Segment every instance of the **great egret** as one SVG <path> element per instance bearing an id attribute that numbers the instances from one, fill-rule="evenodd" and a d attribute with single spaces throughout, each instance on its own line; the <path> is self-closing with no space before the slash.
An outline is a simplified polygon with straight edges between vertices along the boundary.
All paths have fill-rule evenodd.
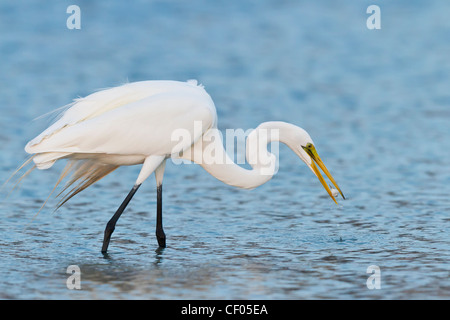
<path id="1" fill-rule="evenodd" d="M 61 194 L 68 190 L 58 206 L 59 207 L 76 194 L 102 178 L 120 166 L 143 164 L 140 172 L 132 188 L 105 228 L 102 252 L 106 252 L 117 221 L 132 198 L 143 182 L 155 171 L 157 188 L 157 214 L 156 237 L 160 247 L 166 247 L 166 238 L 162 222 L 162 184 L 166 160 L 170 158 L 186 159 L 199 164 L 209 173 L 226 184 L 242 188 L 252 189 L 270 180 L 274 173 L 274 155 L 267 151 L 267 143 L 278 140 L 291 148 L 318 178 L 332 199 L 336 202 L 330 189 L 318 169 L 316 163 L 328 177 L 344 199 L 344 195 L 318 155 L 312 140 L 305 130 L 289 123 L 276 121 L 262 123 L 248 135 L 246 143 L 246 158 L 255 160 L 251 163 L 252 169 L 246 169 L 234 163 L 226 154 L 221 139 L 211 139 L 217 127 L 217 116 L 214 104 L 208 93 L 194 79 L 186 82 L 170 81 L 146 81 L 136 82 L 96 92 L 84 98 L 76 99 L 57 121 L 26 145 L 25 152 L 33 154 L 32 159 L 38 169 L 49 169 L 58 159 L 70 159 L 54 188 L 67 176 L 72 175 Z M 214 150 L 215 154 L 220 154 L 225 161 L 204 161 L 202 155 L 206 149 Z M 181 129 L 188 133 L 189 138 L 179 141 L 173 138 L 173 133 Z M 278 135 L 272 135 L 263 140 L 260 133 L 275 129 Z M 270 159 L 269 163 L 262 163 L 260 156 L 254 155 L 264 149 L 263 155 Z M 194 127 L 200 123 L 200 130 Z"/>

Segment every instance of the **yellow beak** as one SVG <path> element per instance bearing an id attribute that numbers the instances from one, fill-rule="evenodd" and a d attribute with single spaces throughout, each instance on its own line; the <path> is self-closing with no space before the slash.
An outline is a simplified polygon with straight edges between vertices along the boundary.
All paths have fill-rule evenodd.
<path id="1" fill-rule="evenodd" d="M 318 165 L 340 193 L 343 199 L 345 199 L 345 197 L 334 179 L 322 161 L 317 152 L 313 144 L 308 143 L 306 147 L 302 147 L 305 151 L 312 159 L 311 163 L 311 167 L 314 172 L 319 179 L 321 183 L 335 203 L 338 204 L 332 193 L 330 189 L 322 176 L 315 163 Z"/>

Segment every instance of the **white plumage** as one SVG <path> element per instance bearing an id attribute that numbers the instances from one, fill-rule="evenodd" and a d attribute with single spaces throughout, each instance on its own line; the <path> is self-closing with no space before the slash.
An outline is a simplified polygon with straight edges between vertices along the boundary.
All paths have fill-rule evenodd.
<path id="1" fill-rule="evenodd" d="M 96 157 L 101 157 L 101 162 L 117 165 L 129 165 L 143 163 L 146 156 L 157 155 L 165 156 L 170 154 L 176 142 L 170 140 L 172 131 L 179 128 L 184 128 L 193 132 L 193 126 L 194 120 L 203 122 L 205 130 L 215 125 L 216 121 L 216 112 L 213 102 L 205 90 L 194 81 L 187 82 L 165 81 L 142 81 L 128 84 L 94 93 L 84 98 L 77 99 L 71 107 L 64 113 L 60 119 L 26 145 L 25 151 L 31 154 L 39 154 L 33 159 L 39 169 L 47 169 L 58 159 L 64 157 L 81 157 L 92 154 Z"/>

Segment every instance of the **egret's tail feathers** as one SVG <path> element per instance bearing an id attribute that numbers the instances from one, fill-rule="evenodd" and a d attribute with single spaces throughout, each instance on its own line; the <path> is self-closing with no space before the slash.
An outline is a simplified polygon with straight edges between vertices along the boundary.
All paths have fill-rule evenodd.
<path id="1" fill-rule="evenodd" d="M 4 182 L 0 188 L 0 190 L 7 184 L 11 181 L 11 179 L 15 176 L 33 160 L 35 156 L 34 155 L 30 157 L 25 161 L 25 162 L 14 171 L 8 179 Z M 36 168 L 36 166 L 33 166 L 33 167 L 29 169 L 18 179 L 13 187 L 10 191 L 9 194 L 19 185 L 22 180 Z"/>
<path id="2" fill-rule="evenodd" d="M 68 163 L 62 173 L 55 186 L 55 189 L 65 177 L 71 174 L 71 178 L 66 184 L 62 191 L 56 197 L 64 196 L 57 205 L 56 210 L 66 203 L 70 199 L 77 194 L 115 170 L 119 166 L 99 163 L 91 160 L 70 160 Z"/>
<path id="3" fill-rule="evenodd" d="M 55 198 L 62 196 L 62 198 L 57 205 L 55 210 L 56 210 L 66 203 L 69 199 L 101 179 L 119 167 L 120 166 L 99 163 L 91 160 L 69 160 L 67 164 L 49 195 L 36 214 L 37 215 L 44 207 L 57 188 L 66 177 L 70 176 L 70 180 L 68 180 L 63 189 Z M 18 187 L 21 181 L 35 169 L 40 168 L 38 162 L 35 158 L 42 155 L 34 155 L 30 157 L 19 167 L 15 171 L 11 176 L 0 188 L 3 188 L 16 175 L 29 164 L 34 160 L 35 164 L 18 178 L 13 187 L 8 194 L 9 195 L 14 189 Z M 50 160 L 54 162 L 55 160 Z"/>

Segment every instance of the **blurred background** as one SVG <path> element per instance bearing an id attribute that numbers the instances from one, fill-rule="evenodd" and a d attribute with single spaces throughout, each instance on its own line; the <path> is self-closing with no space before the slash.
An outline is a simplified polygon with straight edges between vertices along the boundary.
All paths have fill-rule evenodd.
<path id="1" fill-rule="evenodd" d="M 136 179 L 139 167 L 121 168 L 53 213 L 55 201 L 51 198 L 45 209 L 35 216 L 59 177 L 61 164 L 47 171 L 35 171 L 6 198 L 14 183 L 3 186 L 0 207 L 0 299 L 162 298 L 167 299 L 412 299 L 449 298 L 450 148 L 450 3 L 441 0 L 421 1 L 303 1 L 299 0 L 179 1 L 1 1 L 0 5 L 0 180 L 2 184 L 27 157 L 22 147 L 51 123 L 51 117 L 36 118 L 96 90 L 135 81 L 158 79 L 185 80 L 194 78 L 204 85 L 216 104 L 220 129 L 239 128 L 246 130 L 268 120 L 282 120 L 294 123 L 309 131 L 322 158 L 348 198 L 336 207 L 313 175 L 285 145 L 280 148 L 280 171 L 270 182 L 253 191 L 240 190 L 221 184 L 196 165 L 176 166 L 168 163 L 165 176 L 164 215 L 168 248 L 155 251 L 155 187 L 151 178 L 139 191 L 118 224 L 106 259 L 100 253 L 104 227 Z M 81 266 L 82 290 L 68 290 L 66 268 L 73 264 Z M 381 10 L 381 30 L 368 30 L 366 9 L 375 3 Z M 66 8 L 74 3 L 81 9 L 81 29 L 68 30 Z M 368 290 L 366 268 L 376 264 L 381 270 L 381 290 Z"/>

